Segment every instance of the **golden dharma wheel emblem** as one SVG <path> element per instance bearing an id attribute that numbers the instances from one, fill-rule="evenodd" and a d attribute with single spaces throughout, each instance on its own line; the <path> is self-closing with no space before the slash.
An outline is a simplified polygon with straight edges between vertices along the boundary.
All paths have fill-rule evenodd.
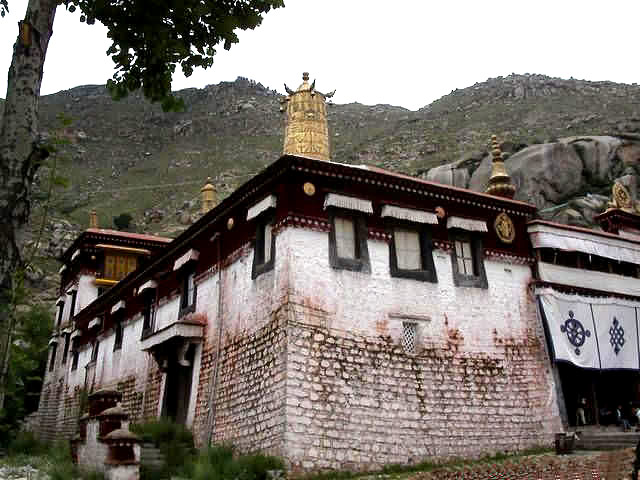
<path id="1" fill-rule="evenodd" d="M 509 216 L 505 212 L 501 212 L 496 218 L 494 222 L 494 228 L 499 239 L 504 243 L 512 243 L 514 240 L 516 235 L 515 232 L 515 228 L 513 222 Z"/>
<path id="2" fill-rule="evenodd" d="M 310 182 L 306 182 L 303 186 L 303 189 L 306 195 L 311 196 L 313 196 L 314 195 L 316 190 L 315 186 L 311 183 Z"/>
<path id="3" fill-rule="evenodd" d="M 615 181 L 613 188 L 613 195 L 615 202 L 619 208 L 628 209 L 632 208 L 632 202 L 631 197 L 629 192 L 624 185 L 623 185 Z"/>
<path id="4" fill-rule="evenodd" d="M 228 230 L 231 230 L 234 226 L 234 220 L 233 218 L 229 218 L 227 222 L 227 226 Z"/>

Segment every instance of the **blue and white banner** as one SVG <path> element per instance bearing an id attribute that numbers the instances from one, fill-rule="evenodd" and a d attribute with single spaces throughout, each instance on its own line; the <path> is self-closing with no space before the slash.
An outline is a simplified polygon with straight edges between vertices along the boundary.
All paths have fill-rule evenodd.
<path id="1" fill-rule="evenodd" d="M 537 290 L 538 304 L 552 351 L 554 361 L 566 361 L 583 368 L 598 369 L 629 369 L 640 370 L 640 348 L 638 322 L 638 311 L 640 303 L 610 297 L 600 298 L 564 294 L 549 288 Z"/>

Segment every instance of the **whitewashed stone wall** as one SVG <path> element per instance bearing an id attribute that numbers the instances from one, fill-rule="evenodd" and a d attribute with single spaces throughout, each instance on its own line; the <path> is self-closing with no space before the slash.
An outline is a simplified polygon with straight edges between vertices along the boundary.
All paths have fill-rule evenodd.
<path id="1" fill-rule="evenodd" d="M 551 442 L 553 433 L 561 430 L 549 360 L 544 349 L 543 336 L 527 286 L 532 274 L 529 266 L 485 260 L 489 289 L 454 287 L 450 253 L 438 249 L 433 252 L 438 279 L 437 284 L 389 277 L 389 248 L 385 242 L 368 240 L 372 274 L 331 269 L 328 261 L 328 234 L 291 228 L 291 309 L 287 351 L 287 425 L 285 450 L 293 469 L 345 468 L 358 470 L 369 469 L 390 463 L 409 463 L 432 457 L 476 456 L 497 451 L 514 450 Z M 401 346 L 402 314 L 417 318 L 421 344 L 415 354 L 407 354 Z"/>

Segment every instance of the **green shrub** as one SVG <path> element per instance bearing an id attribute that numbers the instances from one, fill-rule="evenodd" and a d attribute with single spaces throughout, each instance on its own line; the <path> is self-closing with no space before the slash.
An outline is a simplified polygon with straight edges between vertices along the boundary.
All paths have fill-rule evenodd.
<path id="1" fill-rule="evenodd" d="M 38 440 L 32 432 L 18 432 L 16 436 L 9 443 L 7 450 L 10 455 L 16 455 L 20 454 L 31 455 L 43 455 L 47 450 L 47 446 Z"/>
<path id="2" fill-rule="evenodd" d="M 193 435 L 185 426 L 178 424 L 166 419 L 161 419 L 157 421 L 140 424 L 135 424 L 130 427 L 130 430 L 142 437 L 143 441 L 150 442 L 159 448 L 165 459 L 165 463 L 164 468 L 158 469 L 147 466 L 143 466 L 141 473 L 141 478 L 167 478 L 172 475 L 176 475 L 183 471 L 185 465 L 190 463 L 190 459 L 194 454 L 194 448 Z"/>
<path id="3" fill-rule="evenodd" d="M 243 480 L 266 480 L 268 470 L 284 470 L 284 465 L 282 460 L 276 457 L 259 454 L 238 456 L 234 457 L 233 448 L 227 445 L 210 447 L 201 451 L 192 464 L 185 472 L 194 480 L 222 480 L 226 479 Z"/>

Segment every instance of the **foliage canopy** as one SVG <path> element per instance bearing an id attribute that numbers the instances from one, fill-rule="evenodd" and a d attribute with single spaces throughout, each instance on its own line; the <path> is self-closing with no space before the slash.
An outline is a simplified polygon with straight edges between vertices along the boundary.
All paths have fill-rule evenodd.
<path id="1" fill-rule="evenodd" d="M 143 88 L 144 96 L 152 101 L 161 103 L 165 110 L 180 108 L 182 102 L 171 95 L 171 78 L 178 64 L 186 77 L 191 75 L 195 67 L 211 67 L 217 44 L 228 50 L 238 39 L 235 29 L 252 29 L 261 24 L 262 14 L 284 5 L 283 0 L 68 0 L 64 3 L 69 11 L 81 10 L 80 20 L 92 25 L 96 20 L 107 26 L 112 43 L 107 52 L 115 63 L 115 72 L 112 79 L 107 82 L 107 86 L 115 99 L 123 98 L 130 92 Z"/>

